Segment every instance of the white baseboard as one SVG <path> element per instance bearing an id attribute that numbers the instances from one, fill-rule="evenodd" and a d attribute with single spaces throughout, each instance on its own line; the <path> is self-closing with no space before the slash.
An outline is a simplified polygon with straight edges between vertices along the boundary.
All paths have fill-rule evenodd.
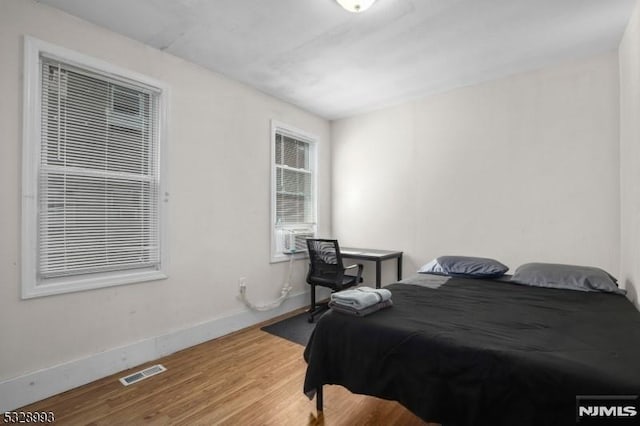
<path id="1" fill-rule="evenodd" d="M 116 348 L 84 358 L 71 361 L 0 382 L 0 412 L 10 411 L 113 374 L 168 355 L 178 351 L 230 333 L 308 305 L 308 292 L 303 292 L 288 297 L 279 308 L 264 312 L 244 311 L 205 322 L 188 328 L 149 338 L 121 347 Z"/>

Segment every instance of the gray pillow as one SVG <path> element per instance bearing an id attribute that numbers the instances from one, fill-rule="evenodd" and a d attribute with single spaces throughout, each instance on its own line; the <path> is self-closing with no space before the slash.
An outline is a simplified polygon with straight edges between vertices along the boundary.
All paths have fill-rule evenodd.
<path id="1" fill-rule="evenodd" d="M 436 259 L 438 263 L 446 274 L 454 276 L 461 276 L 481 278 L 496 278 L 502 276 L 508 271 L 509 267 L 496 260 L 488 258 L 461 256 L 441 256 Z"/>
<path id="2" fill-rule="evenodd" d="M 522 265 L 516 269 L 511 281 L 517 283 L 531 286 L 574 290 L 590 292 L 604 292 L 620 294 L 626 294 L 625 290 L 618 288 L 615 278 L 601 268 L 561 264 L 539 263 L 528 263 Z"/>

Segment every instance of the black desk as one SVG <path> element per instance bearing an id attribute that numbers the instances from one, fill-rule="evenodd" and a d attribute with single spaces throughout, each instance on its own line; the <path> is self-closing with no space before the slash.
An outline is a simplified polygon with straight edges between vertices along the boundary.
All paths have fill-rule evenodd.
<path id="1" fill-rule="evenodd" d="M 376 261 L 376 288 L 381 288 L 381 261 L 389 259 L 397 258 L 397 278 L 399 282 L 402 278 L 402 259 L 403 251 L 397 251 L 381 250 L 361 248 L 341 247 L 340 250 L 342 257 L 351 259 L 372 261 Z"/>

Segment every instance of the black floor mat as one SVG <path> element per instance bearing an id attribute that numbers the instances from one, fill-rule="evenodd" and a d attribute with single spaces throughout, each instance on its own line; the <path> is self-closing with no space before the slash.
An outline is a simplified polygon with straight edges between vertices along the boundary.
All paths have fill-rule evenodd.
<path id="1" fill-rule="evenodd" d="M 304 346 L 308 343 L 309 338 L 315 326 L 315 323 L 308 323 L 308 313 L 304 312 L 297 315 L 269 325 L 261 328 L 261 330 Z"/>

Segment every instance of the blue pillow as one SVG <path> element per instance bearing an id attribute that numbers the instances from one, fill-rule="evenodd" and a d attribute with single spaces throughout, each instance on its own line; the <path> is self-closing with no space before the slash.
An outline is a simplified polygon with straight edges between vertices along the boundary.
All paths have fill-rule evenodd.
<path id="1" fill-rule="evenodd" d="M 538 287 L 566 289 L 589 292 L 605 292 L 619 294 L 626 294 L 625 290 L 618 288 L 616 282 L 617 280 L 607 272 L 599 268 L 573 265 L 542 263 L 530 263 L 519 266 L 516 270 L 511 280 L 514 283 Z"/>
<path id="2" fill-rule="evenodd" d="M 419 272 L 439 273 L 454 276 L 459 276 L 481 278 L 495 278 L 500 277 L 508 271 L 509 267 L 496 260 L 488 258 L 461 256 L 441 256 L 424 266 Z M 423 268 L 426 269 L 430 264 L 433 271 L 422 271 Z"/>

